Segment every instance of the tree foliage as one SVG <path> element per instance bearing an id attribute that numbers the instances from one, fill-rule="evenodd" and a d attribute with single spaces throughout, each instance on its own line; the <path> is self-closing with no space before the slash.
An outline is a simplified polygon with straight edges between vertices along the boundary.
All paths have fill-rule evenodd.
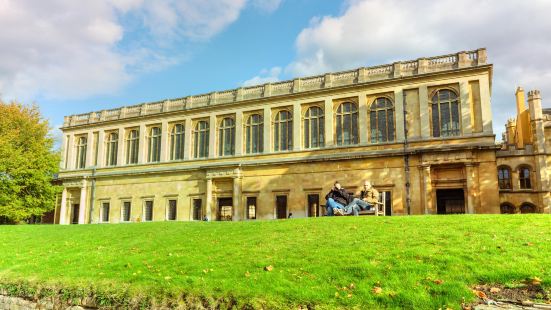
<path id="1" fill-rule="evenodd" d="M 54 139 L 49 133 L 50 129 L 47 121 L 42 118 L 37 105 L 27 106 L 16 102 L 6 103 L 0 101 L 0 223 L 16 223 L 34 216 L 40 216 L 44 213 L 53 209 L 55 204 L 55 197 L 60 188 L 51 184 L 58 167 L 59 157 L 53 150 Z"/>

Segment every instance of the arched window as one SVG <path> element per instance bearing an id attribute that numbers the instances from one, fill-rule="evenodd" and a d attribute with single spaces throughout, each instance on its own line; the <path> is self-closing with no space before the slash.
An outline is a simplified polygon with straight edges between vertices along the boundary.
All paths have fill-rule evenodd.
<path id="1" fill-rule="evenodd" d="M 314 106 L 307 109 L 304 118 L 304 148 L 315 148 L 324 146 L 324 112 L 320 107 Z"/>
<path id="2" fill-rule="evenodd" d="M 282 110 L 277 113 L 274 122 L 274 151 L 284 151 L 292 149 L 292 138 L 293 134 L 292 129 L 292 113 L 286 110 Z"/>
<path id="3" fill-rule="evenodd" d="M 520 213 L 525 214 L 532 213 L 536 213 L 537 208 L 536 207 L 535 205 L 531 203 L 525 202 L 520 207 Z"/>
<path id="4" fill-rule="evenodd" d="M 209 149 L 209 123 L 206 121 L 198 121 L 195 126 L 193 134 L 194 144 L 194 150 L 193 152 L 194 158 L 204 158 L 208 157 Z"/>
<path id="5" fill-rule="evenodd" d="M 383 142 L 390 142 L 394 141 L 395 137 L 394 111 L 394 107 L 391 101 L 387 98 L 382 97 L 377 99 L 371 104 L 370 111 L 370 118 L 371 140 L 372 143 Z"/>
<path id="6" fill-rule="evenodd" d="M 356 104 L 351 102 L 345 102 L 340 105 L 337 110 L 336 117 L 336 135 L 337 145 L 350 145 L 358 143 L 358 110 Z"/>
<path id="7" fill-rule="evenodd" d="M 150 134 L 148 138 L 148 162 L 159 162 L 160 160 L 161 146 L 161 138 L 162 132 L 160 127 L 152 127 L 150 130 Z"/>
<path id="8" fill-rule="evenodd" d="M 119 137 L 118 133 L 113 132 L 108 135 L 108 138 L 106 142 L 106 166 L 115 166 L 117 163 L 118 141 Z"/>
<path id="9" fill-rule="evenodd" d="M 456 93 L 447 89 L 443 89 L 437 91 L 432 98 L 432 115 L 433 137 L 447 137 L 460 135 L 460 123 L 459 102 Z"/>
<path id="10" fill-rule="evenodd" d="M 177 124 L 173 126 L 171 133 L 171 141 L 170 160 L 184 160 L 184 149 L 185 133 L 184 129 L 186 128 L 181 124 Z"/>
<path id="11" fill-rule="evenodd" d="M 253 114 L 248 117 L 245 127 L 246 150 L 244 151 L 248 154 L 254 154 L 263 152 L 263 119 L 262 115 L 257 114 Z"/>
<path id="12" fill-rule="evenodd" d="M 531 184 L 530 167 L 524 166 L 519 168 L 519 177 L 520 189 L 530 189 L 532 188 Z"/>
<path id="13" fill-rule="evenodd" d="M 139 131 L 134 129 L 129 132 L 126 143 L 126 163 L 129 164 L 137 164 L 138 162 L 139 137 Z"/>
<path id="14" fill-rule="evenodd" d="M 512 189 L 511 175 L 511 171 L 509 167 L 505 166 L 502 166 L 498 168 L 498 181 L 499 189 Z"/>
<path id="15" fill-rule="evenodd" d="M 515 208 L 512 204 L 508 203 L 504 203 L 500 205 L 500 210 L 501 214 L 515 214 Z"/>
<path id="16" fill-rule="evenodd" d="M 218 150 L 219 156 L 230 156 L 235 154 L 235 122 L 233 118 L 227 117 L 220 122 L 218 138 Z"/>
<path id="17" fill-rule="evenodd" d="M 87 137 L 79 137 L 78 140 L 76 148 L 77 148 L 76 164 L 76 168 L 79 169 L 84 169 L 86 165 L 86 161 L 87 143 Z"/>

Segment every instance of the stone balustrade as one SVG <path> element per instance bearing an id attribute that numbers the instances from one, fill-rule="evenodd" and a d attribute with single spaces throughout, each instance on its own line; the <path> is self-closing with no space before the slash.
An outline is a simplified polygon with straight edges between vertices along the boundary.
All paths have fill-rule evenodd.
<path id="1" fill-rule="evenodd" d="M 487 60 L 486 49 L 480 49 L 452 54 L 395 63 L 371 67 L 363 67 L 357 69 L 285 81 L 204 94 L 137 105 L 76 115 L 65 116 L 63 128 L 81 125 L 154 114 L 205 107 L 211 105 L 232 103 L 242 101 L 290 94 L 377 81 L 405 76 L 409 76 L 485 65 Z"/>

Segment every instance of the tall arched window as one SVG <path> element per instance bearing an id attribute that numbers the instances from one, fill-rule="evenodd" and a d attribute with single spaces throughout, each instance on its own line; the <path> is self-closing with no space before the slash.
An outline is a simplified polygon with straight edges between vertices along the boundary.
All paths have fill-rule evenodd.
<path id="1" fill-rule="evenodd" d="M 79 169 L 84 169 L 86 165 L 86 161 L 87 143 L 87 137 L 79 137 L 76 148 L 77 149 L 76 164 L 76 168 Z"/>
<path id="2" fill-rule="evenodd" d="M 345 102 L 340 105 L 337 110 L 336 117 L 336 135 L 337 145 L 350 145 L 358 143 L 358 110 L 356 104 L 351 102 Z"/>
<path id="3" fill-rule="evenodd" d="M 119 137 L 118 133 L 113 132 L 108 135 L 108 138 L 106 142 L 106 166 L 114 166 L 117 164 L 118 142 Z"/>
<path id="4" fill-rule="evenodd" d="M 508 203 L 504 203 L 500 205 L 500 210 L 501 214 L 514 214 L 515 212 L 515 208 L 512 204 Z"/>
<path id="5" fill-rule="evenodd" d="M 502 166 L 498 168 L 498 181 L 499 189 L 512 189 L 511 175 L 511 171 L 509 167 L 505 166 Z"/>
<path id="6" fill-rule="evenodd" d="M 208 157 L 209 149 L 209 123 L 206 121 L 198 121 L 194 129 L 193 134 L 194 143 L 193 158 L 204 158 Z"/>
<path id="7" fill-rule="evenodd" d="M 135 129 L 130 131 L 127 137 L 126 146 L 126 163 L 129 164 L 137 164 L 138 162 L 139 137 L 139 131 Z"/>
<path id="8" fill-rule="evenodd" d="M 519 177 L 520 189 L 530 189 L 532 188 L 531 184 L 530 167 L 524 166 L 523 166 L 519 168 Z"/>
<path id="9" fill-rule="evenodd" d="M 437 91 L 432 98 L 432 115 L 433 137 L 443 137 L 456 136 L 460 135 L 460 123 L 459 102 L 456 93 L 447 89 L 443 89 Z"/>
<path id="10" fill-rule="evenodd" d="M 324 146 L 324 112 L 320 107 L 314 106 L 309 108 L 304 115 L 304 148 L 315 148 Z"/>
<path id="11" fill-rule="evenodd" d="M 377 99 L 371 104 L 370 111 L 370 118 L 371 140 L 372 143 L 383 142 L 389 142 L 394 141 L 395 137 L 394 110 L 392 102 L 387 98 L 382 97 Z"/>
<path id="12" fill-rule="evenodd" d="M 532 203 L 524 202 L 520 207 L 520 213 L 524 214 L 531 213 L 536 213 L 536 209 L 537 209 L 535 205 L 531 204 Z"/>
<path id="13" fill-rule="evenodd" d="M 161 146 L 161 138 L 162 132 L 160 127 L 152 127 L 150 130 L 150 134 L 148 138 L 148 162 L 159 162 L 160 160 Z"/>
<path id="14" fill-rule="evenodd" d="M 282 110 L 277 113 L 274 122 L 274 151 L 283 151 L 292 149 L 292 138 L 293 134 L 292 131 L 293 127 L 292 122 L 292 113 L 286 110 Z"/>
<path id="15" fill-rule="evenodd" d="M 262 115 L 257 114 L 253 114 L 248 117 L 245 127 L 246 150 L 244 151 L 248 154 L 254 154 L 263 152 L 263 119 Z"/>
<path id="16" fill-rule="evenodd" d="M 171 133 L 171 141 L 170 160 L 184 160 L 184 142 L 185 136 L 184 125 L 180 124 L 177 124 L 173 126 Z"/>
<path id="17" fill-rule="evenodd" d="M 235 154 L 235 122 L 233 118 L 227 117 L 221 120 L 219 127 L 218 140 L 218 150 L 219 156 L 230 156 Z"/>

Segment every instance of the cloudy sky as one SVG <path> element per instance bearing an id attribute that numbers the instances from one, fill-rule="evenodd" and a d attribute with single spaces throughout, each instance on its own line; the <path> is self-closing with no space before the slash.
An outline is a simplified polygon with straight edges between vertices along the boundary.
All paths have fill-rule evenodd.
<path id="1" fill-rule="evenodd" d="M 515 114 L 514 93 L 516 86 L 541 90 L 545 108 L 551 105 L 551 72 L 551 0 L 416 0 L 105 0 L 85 1 L 63 0 L 0 0 L 0 96 L 4 101 L 14 99 L 27 103 L 37 102 L 53 127 L 59 127 L 63 120 L 62 116 L 207 92 L 325 72 L 386 63 L 485 47 L 488 48 L 489 61 L 494 64 L 492 106 L 494 117 L 494 130 L 499 137 L 506 119 Z"/>

